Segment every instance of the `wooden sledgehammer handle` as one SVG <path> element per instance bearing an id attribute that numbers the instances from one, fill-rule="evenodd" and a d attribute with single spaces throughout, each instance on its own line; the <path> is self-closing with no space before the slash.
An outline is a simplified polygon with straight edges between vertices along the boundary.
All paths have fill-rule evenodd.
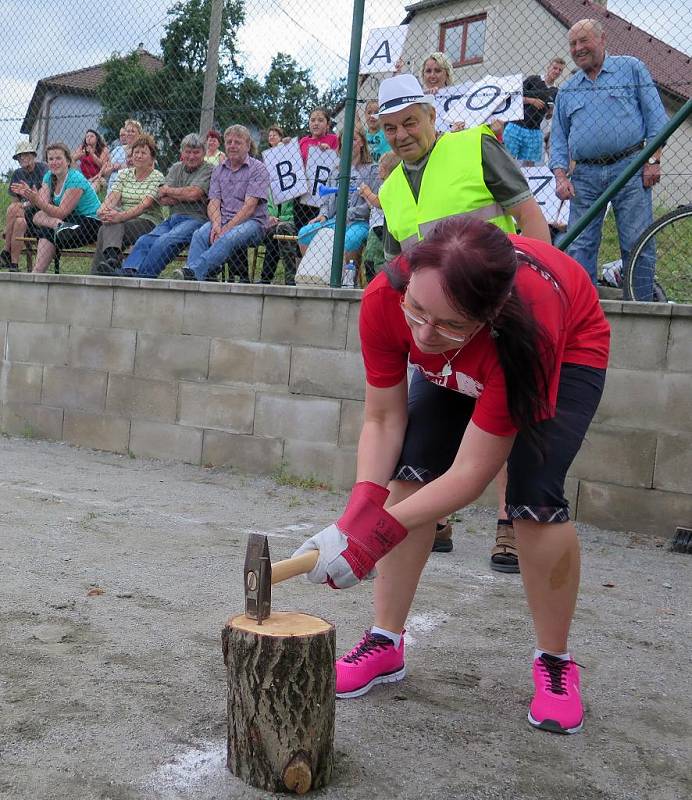
<path id="1" fill-rule="evenodd" d="M 272 574 L 271 581 L 272 585 L 296 576 L 310 572 L 316 565 L 319 555 L 319 551 L 312 550 L 294 558 L 286 559 L 272 564 Z"/>

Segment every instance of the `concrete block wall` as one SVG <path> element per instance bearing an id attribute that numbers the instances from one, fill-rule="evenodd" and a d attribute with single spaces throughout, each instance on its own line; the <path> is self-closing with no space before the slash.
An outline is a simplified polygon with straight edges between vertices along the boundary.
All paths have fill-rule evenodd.
<path id="1" fill-rule="evenodd" d="M 364 378 L 357 330 L 360 291 L 318 288 L 211 284 L 74 276 L 0 274 L 0 425 L 4 433 L 65 441 L 78 446 L 197 464 L 230 465 L 243 471 L 265 473 L 280 469 L 348 489 L 354 478 L 357 440 L 362 419 Z M 692 307 L 603 301 L 613 332 L 611 361 L 603 403 L 568 479 L 568 495 L 576 518 L 610 528 L 670 536 L 675 526 L 692 524 Z M 490 491 L 481 500 L 495 504 Z"/>

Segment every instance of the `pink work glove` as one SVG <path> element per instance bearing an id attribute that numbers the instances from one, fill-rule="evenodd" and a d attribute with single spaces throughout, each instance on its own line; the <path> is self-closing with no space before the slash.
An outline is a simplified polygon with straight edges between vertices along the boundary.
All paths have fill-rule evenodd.
<path id="1" fill-rule="evenodd" d="M 343 515 L 337 521 L 306 541 L 293 555 L 300 555 L 311 550 L 319 550 L 319 557 L 316 565 L 307 576 L 314 583 L 327 583 L 333 588 L 350 588 L 363 579 L 375 578 L 375 563 L 406 537 L 408 531 L 382 507 L 389 494 L 388 490 L 372 482 L 360 482 L 355 484 Z"/>

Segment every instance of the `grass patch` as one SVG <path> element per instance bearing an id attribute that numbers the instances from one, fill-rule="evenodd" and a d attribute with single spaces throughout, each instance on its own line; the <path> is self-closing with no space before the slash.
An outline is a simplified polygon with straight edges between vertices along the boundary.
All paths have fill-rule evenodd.
<path id="1" fill-rule="evenodd" d="M 656 239 L 657 256 L 656 261 L 656 279 L 664 289 L 669 299 L 679 303 L 692 303 L 692 263 L 690 254 L 692 253 L 692 217 L 673 226 L 668 226 Z M 603 264 L 620 259 L 620 250 L 614 216 L 611 210 L 606 217 L 604 224 L 601 245 L 598 258 L 599 274 Z M 654 220 L 658 218 L 671 209 L 659 207 L 654 210 Z"/>
<path id="2" fill-rule="evenodd" d="M 288 472 L 283 464 L 272 474 L 272 477 L 278 485 L 308 490 L 332 491 L 332 486 L 312 475 L 305 476 L 301 476 Z"/>

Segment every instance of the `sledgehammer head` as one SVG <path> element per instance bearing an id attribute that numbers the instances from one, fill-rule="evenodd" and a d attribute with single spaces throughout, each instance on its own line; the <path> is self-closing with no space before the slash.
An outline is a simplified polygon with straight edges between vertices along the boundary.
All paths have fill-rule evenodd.
<path id="1" fill-rule="evenodd" d="M 257 620 L 258 625 L 271 615 L 271 575 L 272 571 L 268 545 L 268 540 L 266 535 L 251 533 L 248 539 L 244 568 L 245 612 L 247 617 Z"/>

